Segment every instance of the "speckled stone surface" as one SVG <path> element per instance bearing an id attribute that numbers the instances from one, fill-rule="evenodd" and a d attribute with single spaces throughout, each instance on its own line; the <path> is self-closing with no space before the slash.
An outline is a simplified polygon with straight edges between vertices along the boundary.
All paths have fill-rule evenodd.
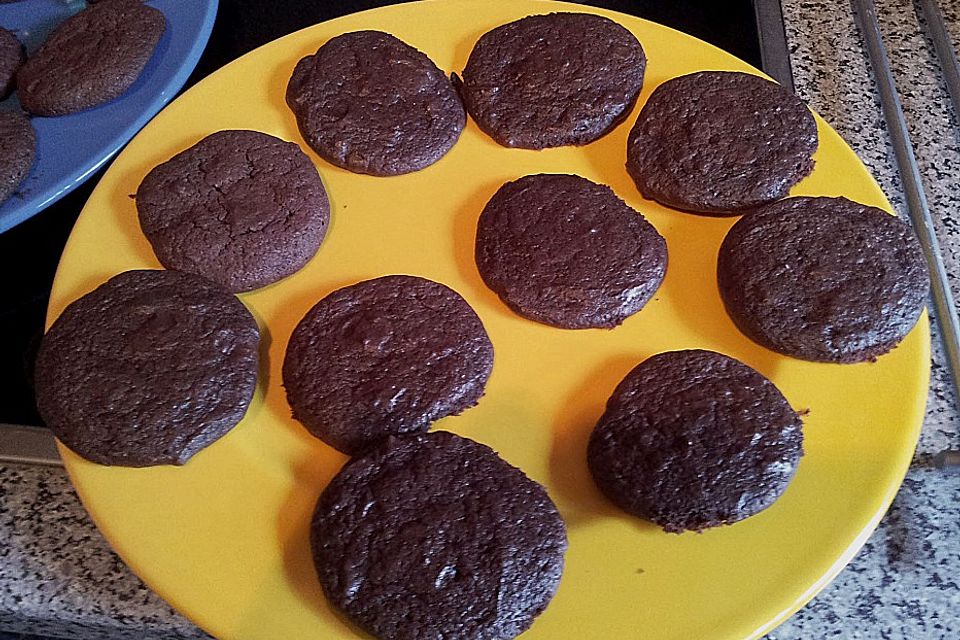
<path id="1" fill-rule="evenodd" d="M 34 466 L 0 465 L 0 631 L 19 632 L 87 640 L 110 640 L 197 639 L 209 637 L 176 613 L 137 579 L 110 549 L 87 515 L 62 469 Z"/>
<path id="2" fill-rule="evenodd" d="M 946 474 L 931 467 L 931 455 L 946 447 L 960 448 L 960 422 L 935 326 L 931 393 L 923 432 L 913 465 L 887 516 L 852 563 L 807 606 L 767 636 L 767 640 L 848 639 L 960 639 L 960 473 Z M 130 573 L 108 547 L 83 510 L 62 470 L 39 467 L 0 466 L 0 631 L 25 632 L 88 640 L 135 638 L 139 640 L 208 638 L 171 609 Z M 875 175 L 898 212 L 905 214 L 904 202 L 877 95 L 849 2 L 833 0 L 782 0 L 797 92 L 839 131 Z M 912 0 L 876 0 L 884 34 L 905 107 L 925 184 L 956 295 L 960 290 L 960 166 L 960 126 L 952 112 L 933 51 Z M 960 43 L 960 0 L 942 0 L 954 42 Z"/>

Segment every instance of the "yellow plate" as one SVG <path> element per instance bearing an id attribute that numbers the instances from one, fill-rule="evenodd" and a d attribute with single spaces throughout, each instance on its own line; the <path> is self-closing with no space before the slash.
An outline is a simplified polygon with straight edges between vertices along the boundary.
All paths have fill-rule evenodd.
<path id="1" fill-rule="evenodd" d="M 307 434 L 291 417 L 279 378 L 288 335 L 314 302 L 340 286 L 389 273 L 417 274 L 447 284 L 462 294 L 481 316 L 496 349 L 495 365 L 485 396 L 477 407 L 435 424 L 485 443 L 547 487 L 569 526 L 570 546 L 560 592 L 525 638 L 741 639 L 760 636 L 801 606 L 841 570 L 873 530 L 898 489 L 918 437 L 928 382 L 929 329 L 926 315 L 898 349 L 874 363 L 846 366 L 807 363 L 777 355 L 750 342 L 737 331 L 724 311 L 715 284 L 715 257 L 721 240 L 733 221 L 674 212 L 642 199 L 624 169 L 626 138 L 638 107 L 626 123 L 591 145 L 538 152 L 500 148 L 469 122 L 459 143 L 436 165 L 404 177 L 378 178 L 348 173 L 314 157 L 332 201 L 332 223 L 325 243 L 306 269 L 279 283 L 241 297 L 259 320 L 267 347 L 258 392 L 243 423 L 182 468 L 125 469 L 96 466 L 61 448 L 69 473 L 88 511 L 121 556 L 146 583 L 204 629 L 222 639 L 355 638 L 357 633 L 327 607 L 309 557 L 307 527 L 316 497 L 346 459 Z M 805 421 L 806 452 L 794 481 L 777 504 L 746 522 L 697 534 L 670 535 L 612 508 L 596 490 L 585 465 L 585 442 L 611 390 L 633 365 L 659 351 L 693 347 L 718 350 L 743 360 L 771 378 L 795 408 L 811 410 Z M 47 321 L 57 317 L 65 305 L 124 269 L 160 267 L 139 228 L 131 195 L 149 169 L 217 129 L 250 128 L 303 143 L 284 99 L 286 83 L 296 62 L 336 34 L 361 29 L 385 29 L 429 55 L 444 70 L 461 70 L 477 37 L 495 26 L 531 14 L 562 10 L 608 15 L 637 34 L 649 58 L 641 105 L 654 87 L 670 77 L 702 69 L 756 70 L 710 45 L 664 27 L 624 15 L 580 6 L 528 0 L 446 1 L 397 5 L 332 20 L 270 43 L 210 76 L 169 106 L 128 145 L 96 188 L 76 225 L 57 273 Z M 570 172 L 607 185 L 650 220 L 667 239 L 671 260 L 664 285 L 649 306 L 614 330 L 555 330 L 513 315 L 481 282 L 472 259 L 475 226 L 481 208 L 503 182 L 536 172 Z M 794 189 L 794 194 L 839 195 L 889 209 L 884 195 L 852 152 L 826 124 L 818 120 L 821 142 L 814 173 Z"/>

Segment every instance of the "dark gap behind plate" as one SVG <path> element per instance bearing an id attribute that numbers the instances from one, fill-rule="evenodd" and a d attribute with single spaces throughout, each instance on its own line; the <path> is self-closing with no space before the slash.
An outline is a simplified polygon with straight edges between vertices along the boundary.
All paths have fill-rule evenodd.
<path id="1" fill-rule="evenodd" d="M 42 331 L 45 310 L 57 263 L 70 230 L 84 203 L 102 174 L 102 169 L 85 184 L 44 212 L 0 235 L 0 304 L 0 423 L 42 425 L 35 409 L 31 382 L 32 364 Z M 298 0 L 221 0 L 217 19 L 208 46 L 186 87 L 252 49 L 298 29 L 343 15 L 398 2 L 367 0 L 321 2 Z M 594 0 L 582 3 L 636 15 L 674 28 L 712 43 L 756 66 L 760 67 L 760 52 L 752 0 L 733 0 L 721 3 L 708 0 Z"/>
<path id="2" fill-rule="evenodd" d="M 405 0 L 366 0 L 311 2 L 292 0 L 269 2 L 262 0 L 230 0 L 221 2 L 217 23 L 209 46 L 193 78 L 206 76 L 233 59 L 267 42 L 310 25 L 351 13 L 387 5 L 400 4 Z M 708 0 L 589 0 L 578 3 L 627 13 L 669 26 L 711 43 L 758 67 L 761 62 L 753 0 L 731 0 L 725 3 Z M 231 29 L 221 29 L 229 22 Z"/>

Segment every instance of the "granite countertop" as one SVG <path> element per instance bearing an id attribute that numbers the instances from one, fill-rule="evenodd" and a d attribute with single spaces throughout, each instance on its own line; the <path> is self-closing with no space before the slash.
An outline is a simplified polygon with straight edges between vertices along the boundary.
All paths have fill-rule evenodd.
<path id="1" fill-rule="evenodd" d="M 947 474 L 932 467 L 932 455 L 946 447 L 960 448 L 960 421 L 935 325 L 931 389 L 922 436 L 904 484 L 882 523 L 850 565 L 808 605 L 768 636 L 768 640 L 835 637 L 850 638 L 958 638 L 960 629 L 960 473 Z M 132 638 L 192 639 L 208 637 L 169 607 L 131 574 L 107 545 L 82 508 L 62 468 L 0 465 L 0 630 L 88 640 Z M 840 132 L 874 174 L 900 215 L 907 212 L 874 83 L 849 3 L 832 0 L 782 0 L 796 92 Z M 882 30 L 900 90 L 949 274 L 960 274 L 960 129 L 942 81 L 934 52 L 913 2 L 906 0 L 877 0 Z M 954 42 L 960 43 L 960 0 L 941 0 Z M 960 282 L 952 275 L 953 294 L 960 292 Z"/>

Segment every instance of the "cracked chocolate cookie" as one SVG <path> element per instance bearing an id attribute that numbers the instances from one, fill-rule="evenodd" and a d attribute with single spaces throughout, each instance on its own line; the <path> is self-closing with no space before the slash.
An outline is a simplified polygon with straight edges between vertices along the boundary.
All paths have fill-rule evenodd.
<path id="1" fill-rule="evenodd" d="M 388 435 L 428 430 L 431 423 L 445 416 L 454 415 L 476 404 L 482 395 L 493 364 L 493 347 L 478 316 L 461 296 L 446 286 L 420 277 L 395 275 L 365 281 L 334 291 L 316 304 L 299 323 L 288 342 L 283 368 L 283 382 L 294 415 L 312 434 L 341 451 L 353 455 Z"/>
<path id="2" fill-rule="evenodd" d="M 626 118 L 636 101 L 642 86 L 646 60 L 641 44 L 626 28 L 604 17 L 579 13 L 554 13 L 526 17 L 499 27 L 483 35 L 474 46 L 464 70 L 461 91 L 467 110 L 482 130 L 503 146 L 537 149 L 567 145 L 584 145 L 601 137 Z"/>
<path id="3" fill-rule="evenodd" d="M 135 196 L 141 227 L 164 267 L 200 274 L 235 292 L 246 291 L 270 284 L 299 270 L 315 255 L 325 235 L 329 220 L 329 205 L 322 182 L 313 163 L 295 144 L 255 131 L 231 130 L 214 133 L 155 168 L 144 178 Z"/>
<path id="4" fill-rule="evenodd" d="M 596 484 L 607 497 L 626 512 L 651 521 L 672 533 L 735 523 L 766 509 L 782 495 L 794 474 L 802 452 L 802 426 L 800 418 L 772 382 L 748 366 L 728 356 L 705 350 L 665 352 L 651 357 L 632 370 L 616 388 L 588 443 L 587 462 Z"/>
<path id="5" fill-rule="evenodd" d="M 0 203 L 6 200 L 19 186 L 27 176 L 34 161 L 36 152 L 36 135 L 30 120 L 20 112 L 10 111 L 2 111 L 0 115 Z"/>
<path id="6" fill-rule="evenodd" d="M 717 272 L 721 296 L 732 319 L 749 338 L 777 352 L 804 360 L 851 363 L 874 359 L 895 347 L 915 325 L 925 305 L 929 289 L 929 279 L 921 247 L 908 225 L 880 209 L 859 204 L 844 198 L 792 197 L 749 212 L 730 229 L 720 248 Z"/>
<path id="7" fill-rule="evenodd" d="M 393 36 L 379 31 L 359 31 L 338 36 L 325 43 L 314 55 L 305 57 L 297 64 L 287 87 L 286 101 L 296 117 L 300 131 L 311 148 L 327 161 L 354 172 L 383 176 L 403 174 L 423 169 L 440 159 L 456 143 L 465 124 L 465 112 L 459 97 L 450 81 L 427 56 Z"/>
<path id="8" fill-rule="evenodd" d="M 0 27 L 0 99 L 7 97 L 14 87 L 16 72 L 23 62 L 25 58 L 23 46 L 12 32 Z"/>
<path id="9" fill-rule="evenodd" d="M 381 640 L 414 640 L 437 638 L 511 639 L 524 632 L 546 608 L 560 583 L 567 543 L 565 525 L 544 488 L 504 461 L 491 448 L 446 431 L 418 435 L 390 437 L 358 458 L 350 460 L 325 489 L 318 502 L 311 527 L 311 544 L 317 573 L 327 599 L 361 627 Z"/>
<path id="10" fill-rule="evenodd" d="M 70 304 L 52 325 L 40 345 L 35 374 L 37 407 L 46 424 L 63 443 L 82 457 L 100 464 L 136 467 L 185 463 L 195 454 L 224 435 L 241 420 L 253 396 L 258 372 L 259 329 L 252 315 L 237 298 L 207 280 L 193 274 L 161 270 L 141 270 L 122 273 Z"/>
<path id="11" fill-rule="evenodd" d="M 656 88 L 644 105 L 628 139 L 627 169 L 643 196 L 671 207 L 692 212 L 726 215 L 736 215 L 742 210 L 776 200 L 787 195 L 791 187 L 811 172 L 814 164 L 812 156 L 818 145 L 817 128 L 812 114 L 800 99 L 777 84 L 755 75 L 740 72 L 704 71 L 670 79 Z"/>
<path id="12" fill-rule="evenodd" d="M 17 89 L 21 104 L 28 112 L 43 116 L 57 116 L 84 110 L 112 100 L 127 91 L 140 75 L 153 53 L 166 27 L 163 13 L 139 0 L 112 0 L 87 7 L 57 26 L 38 50 L 31 55 L 18 72 Z"/>
<path id="13" fill-rule="evenodd" d="M 524 317 L 562 328 L 613 328 L 638 311 L 650 300 L 663 280 L 667 264 L 666 242 L 646 219 L 617 197 L 610 188 L 574 175 L 531 175 L 503 185 L 484 208 L 478 223 L 475 255 L 479 272 L 486 284 L 500 296 L 509 307 Z"/>

